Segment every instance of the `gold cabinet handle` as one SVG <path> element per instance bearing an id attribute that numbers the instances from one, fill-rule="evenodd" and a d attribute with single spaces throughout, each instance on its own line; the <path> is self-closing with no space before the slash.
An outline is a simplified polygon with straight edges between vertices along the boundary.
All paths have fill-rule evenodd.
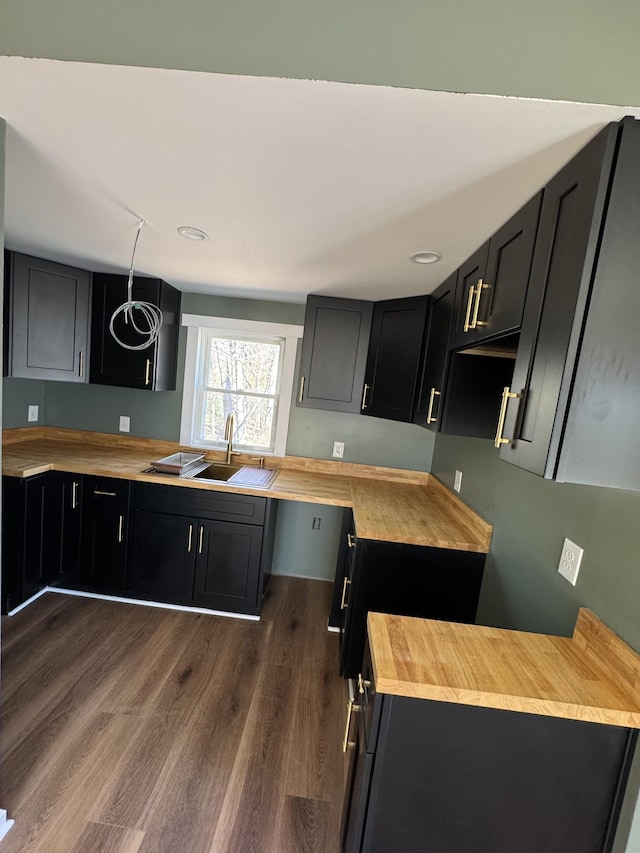
<path id="1" fill-rule="evenodd" d="M 122 543 L 123 539 L 123 527 L 124 517 L 123 515 L 119 515 L 118 532 L 118 543 Z"/>
<path id="2" fill-rule="evenodd" d="M 84 374 L 84 366 L 83 355 L 83 351 L 79 351 L 79 374 L 80 378 L 83 378 Z"/>
<path id="3" fill-rule="evenodd" d="M 506 386 L 503 390 L 500 410 L 494 446 L 499 449 L 504 444 L 509 444 L 511 443 L 510 439 L 503 438 L 503 432 L 509 398 L 519 398 L 521 395 L 510 390 L 509 386 Z"/>
<path id="4" fill-rule="evenodd" d="M 356 544 L 355 537 L 352 533 L 348 533 L 347 540 L 348 538 L 348 547 L 350 548 L 354 548 Z"/>
<path id="5" fill-rule="evenodd" d="M 343 588 L 340 608 L 341 610 L 345 609 L 349 606 L 346 601 L 346 595 L 347 587 L 351 582 L 346 576 L 343 581 Z"/>
<path id="6" fill-rule="evenodd" d="M 77 496 L 77 492 L 79 483 L 74 481 L 72 484 L 72 509 L 76 509 L 78 505 Z"/>
<path id="7" fill-rule="evenodd" d="M 303 401 L 303 397 L 304 389 L 305 379 L 304 375 L 300 377 L 300 385 L 299 392 L 298 401 L 301 402 Z"/>
<path id="8" fill-rule="evenodd" d="M 470 322 L 472 305 L 475 292 L 475 285 L 470 285 L 467 303 L 465 319 L 464 326 L 463 328 L 464 332 L 468 332 L 471 329 Z"/>
<path id="9" fill-rule="evenodd" d="M 475 300 L 472 320 L 469 326 L 469 329 L 476 329 L 477 327 L 486 325 L 485 321 L 479 321 L 478 318 L 481 296 L 484 289 L 489 289 L 490 285 L 484 283 L 482 279 L 478 279 L 475 295 Z"/>
<path id="10" fill-rule="evenodd" d="M 353 700 L 349 699 L 347 702 L 347 717 L 344 736 L 343 740 L 342 751 L 346 752 L 348 748 L 355 748 L 355 741 L 348 741 L 351 723 L 352 713 L 359 710 L 359 706 L 355 704 Z"/>
<path id="11" fill-rule="evenodd" d="M 370 386 L 367 384 L 364 385 L 363 393 L 361 409 L 363 410 L 367 408 L 367 401 L 366 403 L 367 395 Z"/>
<path id="12" fill-rule="evenodd" d="M 371 681 L 363 678 L 361 672 L 358 675 L 358 690 L 360 694 L 364 694 L 366 688 L 371 687 Z"/>
<path id="13" fill-rule="evenodd" d="M 433 416 L 433 411 L 434 401 L 436 396 L 440 396 L 441 392 L 432 387 L 430 393 L 429 407 L 426 419 L 427 424 L 437 422 L 437 416 Z"/>
<path id="14" fill-rule="evenodd" d="M 150 383 L 150 376 L 151 360 L 147 358 L 146 363 L 145 382 L 145 386 L 148 386 Z"/>
<path id="15" fill-rule="evenodd" d="M 200 526 L 199 535 L 198 554 L 202 554 L 203 542 L 203 538 L 204 528 L 202 525 Z"/>
<path id="16" fill-rule="evenodd" d="M 93 494 L 97 496 L 103 496 L 116 497 L 118 493 L 114 492 L 104 491 L 98 490 L 94 490 Z"/>
<path id="17" fill-rule="evenodd" d="M 192 550 L 193 525 L 194 524 L 190 524 L 189 526 L 188 539 L 188 546 L 187 550 L 190 554 Z"/>

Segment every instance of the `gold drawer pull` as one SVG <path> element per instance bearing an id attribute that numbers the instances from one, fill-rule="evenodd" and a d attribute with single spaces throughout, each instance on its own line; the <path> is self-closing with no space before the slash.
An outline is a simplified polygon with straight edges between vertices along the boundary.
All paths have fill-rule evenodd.
<path id="1" fill-rule="evenodd" d="M 476 295 L 472 320 L 469 327 L 471 329 L 476 329 L 477 327 L 486 325 L 485 321 L 479 321 L 478 317 L 482 291 L 489 288 L 491 286 L 485 283 L 480 278 L 477 283 L 476 291 Z"/>
<path id="2" fill-rule="evenodd" d="M 189 526 L 188 541 L 188 547 L 187 549 L 188 553 L 191 553 L 192 549 L 193 526 L 193 524 L 190 524 Z"/>
<path id="3" fill-rule="evenodd" d="M 145 386 L 148 386 L 150 383 L 150 376 L 151 360 L 147 358 L 146 362 L 145 381 Z"/>
<path id="4" fill-rule="evenodd" d="M 117 538 L 118 543 L 122 543 L 123 539 L 123 527 L 124 517 L 123 515 L 119 515 L 118 532 L 118 540 Z"/>
<path id="5" fill-rule="evenodd" d="M 116 492 L 112 492 L 99 490 L 94 490 L 94 495 L 99 496 L 104 496 L 117 497 L 117 493 Z"/>
<path id="6" fill-rule="evenodd" d="M 77 494 L 79 483 L 74 481 L 72 484 L 72 509 L 76 509 L 78 506 Z"/>
<path id="7" fill-rule="evenodd" d="M 366 688 L 371 687 L 371 681 L 363 678 L 361 673 L 359 673 L 358 678 L 358 689 L 360 694 L 364 694 Z"/>
<path id="8" fill-rule="evenodd" d="M 351 582 L 349 578 L 345 577 L 343 583 L 343 588 L 341 602 L 341 610 L 346 609 L 348 605 L 345 600 L 346 596 L 347 587 Z"/>
<path id="9" fill-rule="evenodd" d="M 200 525 L 199 536 L 198 554 L 202 554 L 203 545 L 203 541 L 204 527 Z"/>
<path id="10" fill-rule="evenodd" d="M 305 377 L 304 375 L 300 377 L 300 384 L 298 400 L 299 402 L 303 402 L 304 387 L 305 381 Z"/>
<path id="11" fill-rule="evenodd" d="M 474 285 L 471 285 L 469 291 L 466 310 L 465 320 L 463 328 L 464 332 L 468 332 L 471 328 L 470 324 L 471 312 L 474 294 L 475 294 L 475 289 Z"/>
<path id="12" fill-rule="evenodd" d="M 427 424 L 437 422 L 437 416 L 434 417 L 432 414 L 433 412 L 434 400 L 436 396 L 440 396 L 441 392 L 432 387 L 430 393 L 430 398 L 428 411 L 426 421 Z"/>
<path id="13" fill-rule="evenodd" d="M 348 533 L 348 547 L 353 549 L 356 545 L 355 537 L 352 533 Z"/>
<path id="14" fill-rule="evenodd" d="M 359 706 L 355 705 L 354 700 L 350 699 L 347 702 L 347 717 L 344 736 L 343 740 L 342 751 L 346 752 L 348 748 L 355 748 L 355 741 L 349 741 L 349 736 L 352 714 L 355 711 L 359 711 Z"/>
<path id="15" fill-rule="evenodd" d="M 363 410 L 367 408 L 367 401 L 366 403 L 368 391 L 370 387 L 369 385 L 365 383 L 363 391 L 362 403 L 361 408 Z"/>
<path id="16" fill-rule="evenodd" d="M 506 386 L 503 391 L 499 416 L 494 446 L 499 449 L 504 444 L 510 444 L 512 440 L 504 438 L 502 434 L 504 429 L 504 425 L 505 421 L 508 402 L 510 398 L 519 398 L 521 395 L 510 390 L 509 386 Z"/>

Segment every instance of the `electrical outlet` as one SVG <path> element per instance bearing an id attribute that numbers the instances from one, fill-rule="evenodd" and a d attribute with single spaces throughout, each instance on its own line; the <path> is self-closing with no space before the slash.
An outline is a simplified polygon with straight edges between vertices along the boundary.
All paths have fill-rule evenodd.
<path id="1" fill-rule="evenodd" d="M 321 518 L 319 517 L 313 517 L 312 525 L 312 529 L 317 530 L 319 530 L 321 526 Z"/>
<path id="2" fill-rule="evenodd" d="M 558 572 L 569 582 L 575 587 L 582 558 L 584 552 L 582 548 L 567 538 L 565 538 L 558 568 Z"/>
<path id="3" fill-rule="evenodd" d="M 454 490 L 459 493 L 461 490 L 462 477 L 462 473 L 459 469 L 455 471 L 454 486 Z"/>
<path id="4" fill-rule="evenodd" d="M 336 458 L 340 458 L 340 459 L 344 457 L 344 442 L 335 441 L 333 445 L 333 457 Z"/>
<path id="5" fill-rule="evenodd" d="M 39 415 L 39 405 L 28 405 L 28 422 L 37 422 Z"/>
<path id="6" fill-rule="evenodd" d="M 130 416 L 120 416 L 119 421 L 119 431 L 124 432 L 130 432 Z"/>

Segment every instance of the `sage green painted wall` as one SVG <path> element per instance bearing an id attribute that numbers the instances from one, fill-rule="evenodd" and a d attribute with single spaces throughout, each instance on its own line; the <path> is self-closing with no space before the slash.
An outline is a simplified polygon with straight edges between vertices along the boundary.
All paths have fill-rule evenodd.
<path id="1" fill-rule="evenodd" d="M 278 521 L 274 545 L 273 570 L 275 574 L 290 575 L 298 577 L 308 577 L 323 580 L 334 580 L 343 510 L 339 507 L 287 501 L 281 501 L 278 510 Z M 320 519 L 320 529 L 313 529 L 313 522 L 315 518 Z"/>
<path id="2" fill-rule="evenodd" d="M 44 382 L 40 381 L 6 377 L 3 381 L 2 394 L 2 428 L 7 429 L 37 425 L 28 422 L 28 405 L 39 405 L 39 415 L 38 424 L 44 424 Z"/>
<path id="3" fill-rule="evenodd" d="M 636 0 L 536 0 L 482 0 L 448 0 L 400 0 L 372 3 L 365 0 L 310 2 L 279 0 L 259 4 L 253 0 L 182 0 L 158 0 L 154 3 L 132 3 L 127 0 L 56 0 L 4 0 L 0 36 L 0 53 L 124 65 L 158 67 L 252 75 L 380 84 L 417 88 L 512 95 L 632 105 L 640 103 L 637 42 L 640 14 Z"/>
<path id="4" fill-rule="evenodd" d="M 494 526 L 491 550 L 487 560 L 479 605 L 478 621 L 489 625 L 563 635 L 571 635 L 580 605 L 589 607 L 631 646 L 640 652 L 640 570 L 639 547 L 640 493 L 611 489 L 565 484 L 548 481 L 501 461 L 491 441 L 438 435 L 432 465 L 432 472 L 447 485 L 452 488 L 455 469 L 463 472 L 461 497 Z M 615 850 L 636 853 L 640 848 L 640 805 L 636 805 L 640 783 L 640 753 L 636 760 Z M 565 536 L 585 549 L 576 588 L 572 586 L 556 572 Z M 625 841 L 635 806 L 638 811 L 627 847 Z"/>

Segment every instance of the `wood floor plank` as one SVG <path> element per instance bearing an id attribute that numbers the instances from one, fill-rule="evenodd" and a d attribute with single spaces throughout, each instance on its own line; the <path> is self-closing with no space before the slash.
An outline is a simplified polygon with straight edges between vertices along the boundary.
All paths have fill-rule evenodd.
<path id="1" fill-rule="evenodd" d="M 223 850 L 233 853 L 250 850 L 254 853 L 271 853 L 278 848 L 278 822 L 291 747 L 292 731 L 290 724 L 298 699 L 299 680 L 296 671 L 289 667 L 268 664 L 263 667 L 259 684 L 256 691 L 231 775 L 210 853 Z"/>
<path id="2" fill-rule="evenodd" d="M 3 652 L 7 652 L 13 644 L 22 639 L 25 632 L 33 633 L 39 621 L 51 618 L 59 610 L 66 610 L 65 605 L 66 597 L 53 593 L 46 593 L 28 606 L 29 614 L 25 609 L 10 617 L 2 617 L 2 644 Z"/>
<path id="3" fill-rule="evenodd" d="M 124 828 L 91 823 L 87 823 L 84 830 L 69 853 L 138 853 L 144 837 L 144 832 Z"/>
<path id="4" fill-rule="evenodd" d="M 274 577 L 272 581 L 274 589 L 274 598 L 278 603 L 272 605 L 264 618 L 273 618 L 274 629 L 270 638 L 266 659 L 272 664 L 286 666 L 315 666 L 323 664 L 330 649 L 334 648 L 337 662 L 337 648 L 333 645 L 336 638 L 327 631 L 327 619 L 331 604 L 331 585 L 326 582 L 295 578 Z"/>
<path id="5" fill-rule="evenodd" d="M 340 853 L 340 842 L 338 825 L 332 818 L 330 802 L 298 797 L 286 797 L 282 813 L 278 853 L 336 853 Z"/>

